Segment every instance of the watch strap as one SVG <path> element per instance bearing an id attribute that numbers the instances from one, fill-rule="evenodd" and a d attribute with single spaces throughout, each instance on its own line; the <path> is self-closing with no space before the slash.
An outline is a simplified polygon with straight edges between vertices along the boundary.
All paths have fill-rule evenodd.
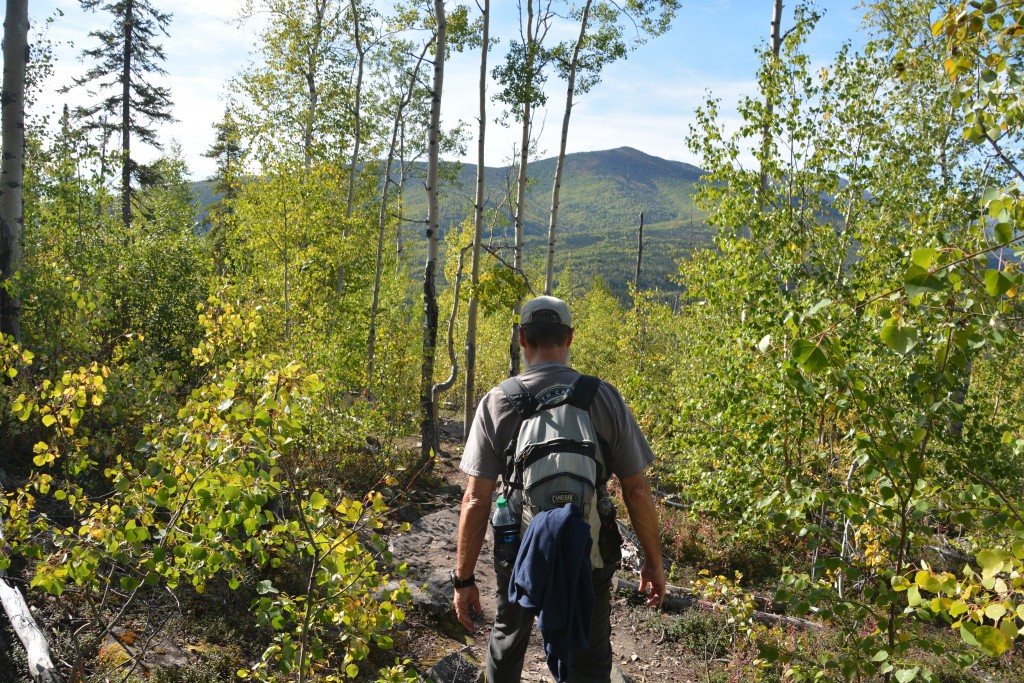
<path id="1" fill-rule="evenodd" d="M 450 573 L 450 579 L 453 587 L 457 589 L 475 585 L 475 574 L 471 574 L 467 579 L 459 579 L 454 569 Z"/>

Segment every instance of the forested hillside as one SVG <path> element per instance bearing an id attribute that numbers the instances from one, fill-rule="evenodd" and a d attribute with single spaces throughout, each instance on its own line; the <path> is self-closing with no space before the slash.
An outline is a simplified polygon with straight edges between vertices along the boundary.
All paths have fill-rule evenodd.
<path id="1" fill-rule="evenodd" d="M 1024 243 L 1024 12 L 1017 0 L 941 4 L 927 0 L 869 0 L 862 9 L 865 33 L 823 63 L 807 52 L 824 7 L 775 3 L 746 92 L 727 104 L 709 91 L 684 141 L 695 165 L 667 162 L 629 148 L 567 155 L 574 105 L 604 86 L 605 70 L 685 18 L 679 1 L 521 1 L 519 26 L 489 24 L 491 3 L 253 0 L 242 13 L 270 17 L 254 34 L 250 64 L 224 85 L 224 110 L 209 133 L 213 203 L 200 207 L 182 149 L 164 138 L 176 95 L 163 85 L 164 43 L 176 40 L 174 20 L 151 0 L 81 2 L 110 21 L 109 29 L 81 36 L 76 75 L 57 67 L 46 39 L 28 31 L 27 0 L 10 0 L 5 18 L 0 253 L 0 681 L 125 682 L 456 680 L 434 666 L 486 649 L 486 626 L 469 636 L 451 615 L 452 530 L 465 481 L 455 465 L 467 421 L 484 392 L 521 368 L 518 327 L 522 303 L 537 293 L 560 295 L 573 310 L 572 364 L 617 386 L 653 447 L 660 538 L 675 601 L 656 612 L 637 601 L 634 563 L 622 563 L 614 605 L 616 670 L 636 680 L 930 682 L 1020 681 L 1024 674 L 1024 361 L 1021 257 Z M 454 87 L 484 92 L 472 131 L 441 125 Z M 484 141 L 496 118 L 523 135 L 510 169 L 486 157 Z M 446 80 L 445 67 L 457 52 L 481 59 L 481 84 Z M 534 133 L 543 119 L 562 122 L 559 150 L 538 161 Z M 38 106 L 46 87 L 83 99 L 58 112 Z M 464 147 L 476 160 L 458 170 L 443 162 Z M 612 481 L 620 521 L 628 510 Z"/>
<path id="2" fill-rule="evenodd" d="M 626 285 L 634 279 L 640 213 L 644 213 L 644 241 L 649 260 L 641 273 L 641 286 L 669 291 L 678 291 L 674 278 L 677 260 L 688 256 L 694 249 L 712 247 L 712 232 L 705 222 L 705 214 L 692 201 L 702 171 L 690 165 L 661 159 L 628 147 L 612 150 L 567 154 L 561 213 L 563 247 L 555 257 L 560 267 L 569 262 L 578 277 L 590 280 L 599 276 L 619 298 L 627 296 Z M 546 158 L 530 163 L 525 230 L 528 252 L 539 254 L 546 230 L 556 159 Z M 470 163 L 451 164 L 452 176 L 444 184 L 439 223 L 443 234 L 462 223 L 472 211 L 476 166 Z M 508 210 L 508 188 L 513 185 L 513 167 L 489 167 L 485 169 L 487 206 L 497 212 L 488 225 L 488 242 L 493 245 L 512 245 L 512 218 Z M 415 176 L 405 181 L 403 213 L 408 217 L 426 215 L 426 196 L 421 178 Z M 200 208 L 210 206 L 218 200 L 211 181 L 193 183 Z M 418 167 L 415 172 L 421 176 L 424 168 Z M 415 263 L 422 254 L 415 251 Z"/>

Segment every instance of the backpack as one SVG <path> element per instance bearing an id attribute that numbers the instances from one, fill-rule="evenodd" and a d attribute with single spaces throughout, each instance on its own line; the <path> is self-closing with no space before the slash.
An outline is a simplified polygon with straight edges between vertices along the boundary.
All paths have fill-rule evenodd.
<path id="1" fill-rule="evenodd" d="M 516 438 L 506 448 L 505 496 L 511 499 L 518 493 L 524 529 L 536 513 L 562 507 L 568 502 L 578 506 L 590 527 L 592 540 L 591 562 L 594 569 L 605 566 L 599 548 L 600 519 L 596 505 L 610 476 L 605 457 L 611 453 L 592 425 L 589 409 L 600 384 L 598 377 L 581 374 L 572 385 L 551 387 L 534 397 L 517 377 L 506 379 L 499 386 L 516 411 L 521 421 Z"/>

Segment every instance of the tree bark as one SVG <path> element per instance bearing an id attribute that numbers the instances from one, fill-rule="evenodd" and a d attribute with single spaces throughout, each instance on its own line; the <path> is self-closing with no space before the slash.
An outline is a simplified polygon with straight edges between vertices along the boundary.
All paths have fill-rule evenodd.
<path id="1" fill-rule="evenodd" d="M 438 241 L 439 219 L 438 190 L 441 102 L 445 62 L 447 21 L 445 15 L 444 0 L 434 0 L 436 25 L 437 29 L 429 132 L 427 181 L 428 211 L 426 235 L 428 244 L 428 251 L 423 280 L 423 305 L 424 309 L 420 404 L 421 430 L 421 462 L 417 470 L 431 469 L 434 453 L 440 453 L 436 421 L 436 409 L 432 394 L 438 322 L 438 307 L 436 295 L 436 272 L 438 260 Z"/>
<path id="2" fill-rule="evenodd" d="M 771 147 L 771 118 L 773 115 L 774 103 L 770 93 L 765 95 L 765 117 L 762 127 L 761 167 L 758 191 L 758 203 L 759 209 L 763 209 L 765 202 L 765 196 L 767 192 L 767 173 L 763 168 Z M 771 25 L 770 42 L 773 58 L 773 63 L 777 61 L 780 55 L 782 42 L 781 23 L 783 8 L 783 0 L 774 0 L 773 15 Z"/>
<path id="3" fill-rule="evenodd" d="M 364 75 L 365 55 L 360 28 L 357 0 L 350 0 L 353 25 L 353 37 L 355 44 L 357 56 L 357 69 L 353 110 L 354 122 L 353 147 L 349 165 L 347 194 L 345 218 L 350 220 L 353 210 L 358 161 L 361 144 L 362 129 L 361 100 Z M 335 289 L 336 293 L 341 295 L 344 289 L 345 273 L 345 266 L 340 264 L 337 271 Z M 346 219 L 342 229 L 343 240 L 347 240 L 349 233 L 349 223 Z"/>
<path id="4" fill-rule="evenodd" d="M 0 164 L 0 332 L 11 337 L 18 343 L 21 339 L 20 316 L 21 301 L 8 286 L 21 268 L 24 227 L 24 207 L 23 196 L 25 133 L 24 119 L 25 113 L 24 97 L 26 70 L 29 57 L 27 0 L 7 0 L 4 27 L 3 51 L 4 69 L 0 103 L 2 110 L 2 160 Z"/>
<path id="5" fill-rule="evenodd" d="M 134 22 L 134 3 L 130 0 L 126 4 L 123 26 L 124 45 L 123 50 L 123 61 L 121 78 L 122 90 L 121 114 L 122 154 L 122 176 L 121 180 L 122 208 L 122 220 L 125 231 L 125 239 L 128 239 L 131 226 L 131 188 L 132 162 L 130 153 L 131 125 L 131 102 L 130 95 L 132 72 L 131 66 L 132 46 L 132 29 Z"/>
<path id="6" fill-rule="evenodd" d="M 554 257 L 556 241 L 556 230 L 558 214 L 561 182 L 564 169 L 568 130 L 575 91 L 576 73 L 581 49 L 586 36 L 587 27 L 592 0 L 587 0 L 582 12 L 580 30 L 577 41 L 574 47 L 568 71 L 566 103 L 563 118 L 560 141 L 560 146 L 553 183 L 548 236 L 547 265 L 545 283 L 545 295 L 552 295 L 554 287 Z"/>
<path id="7" fill-rule="evenodd" d="M 364 72 L 365 56 L 360 29 L 360 19 L 358 11 L 357 0 L 349 0 L 353 19 L 353 34 L 357 55 L 357 71 L 354 107 L 354 137 L 352 154 L 350 161 L 346 210 L 346 218 L 351 217 L 353 208 L 358 161 L 361 143 L 361 100 Z"/>
<path id="8" fill-rule="evenodd" d="M 478 306 L 477 287 L 479 283 L 479 271 L 485 197 L 485 155 L 486 109 L 487 59 L 489 48 L 489 0 L 483 0 L 482 13 L 482 41 L 479 83 L 479 116 L 476 191 L 474 209 L 474 233 L 470 274 L 471 290 L 467 314 L 467 327 L 465 347 L 465 364 L 464 421 L 463 438 L 467 437 L 475 409 L 476 347 Z"/>
<path id="9" fill-rule="evenodd" d="M 636 267 L 634 283 L 635 288 L 639 291 L 640 287 L 640 281 L 642 269 L 643 243 L 644 213 L 640 212 L 639 217 L 638 240 Z"/>

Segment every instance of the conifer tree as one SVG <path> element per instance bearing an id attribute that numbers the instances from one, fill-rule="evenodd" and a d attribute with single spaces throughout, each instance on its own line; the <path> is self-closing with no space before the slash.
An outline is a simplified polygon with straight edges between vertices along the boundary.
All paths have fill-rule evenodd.
<path id="1" fill-rule="evenodd" d="M 108 95 L 89 105 L 78 109 L 77 114 L 88 121 L 88 126 L 103 132 L 118 131 L 121 136 L 122 170 L 121 176 L 122 218 L 126 231 L 131 226 L 132 179 L 137 178 L 144 183 L 152 179 L 147 168 L 134 161 L 131 155 L 131 142 L 133 138 L 160 149 L 154 124 L 172 121 L 170 90 L 147 81 L 145 77 L 167 74 L 160 64 L 166 57 L 162 47 L 156 41 L 158 34 L 169 35 L 166 31 L 173 15 L 158 11 L 149 0 L 79 0 L 83 9 L 92 10 L 100 9 L 111 14 L 113 19 L 110 29 L 93 31 L 89 35 L 99 40 L 99 45 L 83 51 L 83 57 L 92 64 L 84 76 L 75 80 L 75 85 L 90 86 L 90 94 L 110 91 Z"/>
<path id="2" fill-rule="evenodd" d="M 238 196 L 246 151 L 243 147 L 240 128 L 230 108 L 226 108 L 222 121 L 213 124 L 216 134 L 214 142 L 202 156 L 215 160 L 217 167 L 216 173 L 210 178 L 214 183 L 213 188 L 220 199 L 207 209 L 210 226 L 209 238 L 215 263 L 221 269 L 225 262 L 227 246 L 227 237 L 234 225 L 234 207 Z"/>

